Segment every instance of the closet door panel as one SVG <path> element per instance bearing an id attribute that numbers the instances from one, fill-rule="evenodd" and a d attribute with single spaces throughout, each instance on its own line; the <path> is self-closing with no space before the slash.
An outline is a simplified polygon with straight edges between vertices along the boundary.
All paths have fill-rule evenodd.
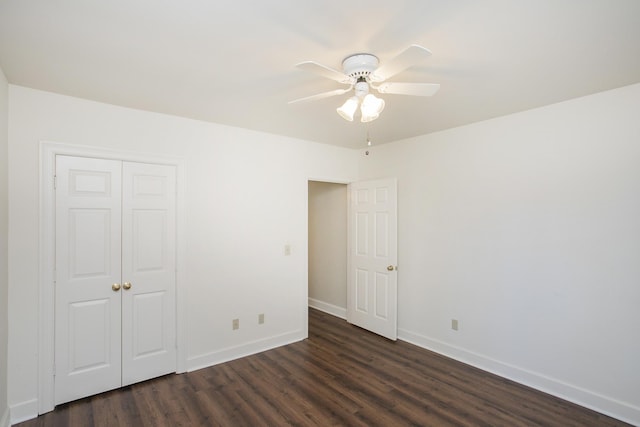
<path id="1" fill-rule="evenodd" d="M 63 156 L 56 156 L 56 248 L 55 316 L 55 404 L 61 403 L 120 387 L 121 383 L 121 293 L 119 289 L 121 272 L 121 162 L 117 161 Z"/>
<path id="2" fill-rule="evenodd" d="M 176 243 L 176 182 L 175 167 L 168 166 L 123 162 L 123 222 L 122 227 L 123 245 L 122 249 L 123 275 L 123 330 L 122 353 L 123 363 L 122 378 L 125 385 L 173 372 L 176 367 L 176 334 L 175 301 L 176 271 L 175 261 Z"/>

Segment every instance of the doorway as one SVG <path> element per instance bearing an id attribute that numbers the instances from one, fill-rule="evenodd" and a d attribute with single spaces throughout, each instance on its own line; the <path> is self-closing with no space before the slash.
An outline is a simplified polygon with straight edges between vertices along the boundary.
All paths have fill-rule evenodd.
<path id="1" fill-rule="evenodd" d="M 308 181 L 308 306 L 341 318 L 346 319 L 347 297 L 347 217 L 348 207 L 347 184 L 315 181 Z"/>
<path id="2" fill-rule="evenodd" d="M 54 333 L 55 317 L 55 284 L 56 280 L 55 231 L 56 226 L 55 215 L 56 160 L 57 156 L 72 156 L 90 158 L 110 159 L 126 162 L 174 166 L 176 174 L 175 186 L 176 202 L 176 248 L 175 259 L 176 263 L 175 274 L 176 286 L 175 297 L 176 357 L 174 372 L 186 372 L 186 298 L 185 287 L 179 285 L 184 282 L 184 255 L 185 193 L 184 182 L 185 168 L 183 159 L 144 153 L 134 153 L 97 147 L 73 145 L 46 141 L 40 143 L 40 207 L 39 211 L 40 223 L 39 289 L 38 354 L 38 397 L 34 411 L 40 414 L 53 410 L 55 405 L 54 379 L 57 371 L 54 361 L 55 345 Z"/>
<path id="3" fill-rule="evenodd" d="M 308 306 L 345 319 L 351 323 L 392 340 L 397 340 L 397 180 L 392 178 L 354 182 L 349 185 L 309 181 L 308 185 L 309 263 Z"/>

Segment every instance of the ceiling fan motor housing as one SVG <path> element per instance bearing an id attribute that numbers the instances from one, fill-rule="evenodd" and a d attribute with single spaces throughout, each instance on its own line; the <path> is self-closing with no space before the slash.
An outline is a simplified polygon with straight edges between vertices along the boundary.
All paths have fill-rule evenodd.
<path id="1" fill-rule="evenodd" d="M 361 78 L 366 79 L 372 72 L 378 68 L 379 62 L 378 58 L 375 55 L 364 53 L 351 55 L 344 59 L 342 64 L 344 73 L 350 77 L 355 81 L 357 81 Z"/>

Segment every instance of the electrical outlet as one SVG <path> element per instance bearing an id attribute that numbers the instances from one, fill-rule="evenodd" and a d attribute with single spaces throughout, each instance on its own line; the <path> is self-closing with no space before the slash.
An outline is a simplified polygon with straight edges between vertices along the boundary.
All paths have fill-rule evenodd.
<path id="1" fill-rule="evenodd" d="M 262 313 L 258 315 L 258 324 L 264 324 L 265 320 L 265 316 L 264 313 Z"/>
<path id="2" fill-rule="evenodd" d="M 239 319 L 233 319 L 232 322 L 232 330 L 236 330 L 239 329 Z"/>
<path id="3" fill-rule="evenodd" d="M 451 329 L 455 331 L 458 331 L 459 327 L 459 323 L 457 319 L 451 319 Z"/>

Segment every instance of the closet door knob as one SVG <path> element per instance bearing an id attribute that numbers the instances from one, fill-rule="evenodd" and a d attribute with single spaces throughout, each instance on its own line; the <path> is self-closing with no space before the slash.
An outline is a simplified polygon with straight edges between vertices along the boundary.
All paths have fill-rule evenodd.
<path id="1" fill-rule="evenodd" d="M 120 290 L 121 286 L 119 283 L 116 283 L 112 284 L 112 289 L 114 292 L 118 292 Z"/>
<path id="2" fill-rule="evenodd" d="M 131 283 L 127 282 L 123 283 L 123 286 L 124 290 L 128 290 L 132 287 Z"/>

